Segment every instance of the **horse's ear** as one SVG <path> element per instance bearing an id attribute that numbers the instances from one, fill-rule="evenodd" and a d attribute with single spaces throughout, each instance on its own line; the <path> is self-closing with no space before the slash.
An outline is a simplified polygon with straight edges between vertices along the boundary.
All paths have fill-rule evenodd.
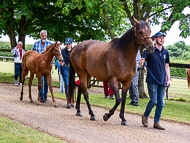
<path id="1" fill-rule="evenodd" d="M 149 18 L 147 17 L 145 21 L 148 25 Z"/>
<path id="2" fill-rule="evenodd" d="M 56 41 L 54 45 L 55 46 L 56 46 L 58 41 Z"/>
<path id="3" fill-rule="evenodd" d="M 136 19 L 135 18 L 133 15 L 133 19 L 136 24 L 139 25 L 139 21 Z"/>

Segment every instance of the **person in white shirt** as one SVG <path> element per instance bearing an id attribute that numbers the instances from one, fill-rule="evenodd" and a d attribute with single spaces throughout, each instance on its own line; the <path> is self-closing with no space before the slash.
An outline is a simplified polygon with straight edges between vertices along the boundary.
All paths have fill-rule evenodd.
<path id="1" fill-rule="evenodd" d="M 15 70 L 15 85 L 17 85 L 21 86 L 22 84 L 21 85 L 22 71 L 22 59 L 25 52 L 25 51 L 23 48 L 22 50 L 23 44 L 21 41 L 19 41 L 17 46 L 12 49 L 11 52 L 14 56 Z M 19 83 L 19 85 L 17 80 L 17 78 L 18 80 L 18 76 L 20 76 Z"/>

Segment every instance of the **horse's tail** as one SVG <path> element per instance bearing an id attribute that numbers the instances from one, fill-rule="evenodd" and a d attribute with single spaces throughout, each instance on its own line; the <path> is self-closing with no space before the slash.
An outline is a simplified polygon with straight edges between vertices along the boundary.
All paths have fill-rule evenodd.
<path id="1" fill-rule="evenodd" d="M 24 76 L 25 74 L 25 78 L 28 74 L 28 70 L 26 64 L 27 54 L 26 52 L 23 56 L 22 61 L 22 73 L 25 73 Z"/>
<path id="2" fill-rule="evenodd" d="M 68 86 L 69 90 L 68 88 L 68 94 L 67 99 L 68 97 L 68 103 L 71 103 L 71 99 L 73 99 L 74 95 L 74 91 L 76 86 L 75 85 L 75 71 L 71 62 L 70 61 L 69 70 L 69 88 Z"/>

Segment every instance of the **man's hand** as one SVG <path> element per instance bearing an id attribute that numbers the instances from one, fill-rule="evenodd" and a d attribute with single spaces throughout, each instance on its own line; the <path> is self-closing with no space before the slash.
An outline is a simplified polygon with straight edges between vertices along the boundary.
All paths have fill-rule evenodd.
<path id="1" fill-rule="evenodd" d="M 171 85 L 171 81 L 169 79 L 167 82 L 167 86 L 168 84 L 170 88 Z"/>
<path id="2" fill-rule="evenodd" d="M 145 60 L 145 58 L 141 58 L 141 60 L 139 62 L 139 66 L 142 66 L 144 64 Z"/>
<path id="3" fill-rule="evenodd" d="M 64 61 L 62 64 L 61 62 L 61 66 L 64 66 L 65 65 Z"/>

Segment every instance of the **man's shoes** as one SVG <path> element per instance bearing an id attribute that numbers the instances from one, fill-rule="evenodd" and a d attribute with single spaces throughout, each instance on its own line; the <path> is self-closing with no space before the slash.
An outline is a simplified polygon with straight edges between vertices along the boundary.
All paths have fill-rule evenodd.
<path id="1" fill-rule="evenodd" d="M 144 114 L 141 115 L 142 119 L 142 124 L 145 126 L 143 127 L 148 127 L 148 117 L 144 116 Z"/>
<path id="2" fill-rule="evenodd" d="M 127 105 L 139 106 L 139 103 L 137 102 L 132 102 L 132 101 L 128 104 Z"/>
<path id="3" fill-rule="evenodd" d="M 15 80 L 15 85 L 18 85 L 17 80 Z"/>
<path id="4" fill-rule="evenodd" d="M 47 95 L 44 96 L 44 101 L 47 101 Z"/>
<path id="5" fill-rule="evenodd" d="M 109 97 L 111 98 L 108 98 L 114 100 L 114 99 L 113 95 Z"/>
<path id="6" fill-rule="evenodd" d="M 132 100 L 129 104 L 125 104 L 128 105 L 133 105 L 133 104 Z"/>
<path id="7" fill-rule="evenodd" d="M 71 104 L 71 107 L 74 107 L 74 104 Z"/>
<path id="8" fill-rule="evenodd" d="M 104 98 L 108 98 L 110 96 L 106 95 L 105 96 Z"/>
<path id="9" fill-rule="evenodd" d="M 22 86 L 22 83 L 19 83 L 19 86 Z"/>
<path id="10" fill-rule="evenodd" d="M 137 102 L 133 102 L 133 106 L 139 106 L 139 103 Z"/>
<path id="11" fill-rule="evenodd" d="M 161 130 L 165 130 L 165 128 L 160 125 L 159 122 L 154 122 L 154 124 L 153 128 L 160 129 Z"/>
<path id="12" fill-rule="evenodd" d="M 40 102 L 43 103 L 45 103 L 45 99 L 40 98 Z"/>
<path id="13" fill-rule="evenodd" d="M 72 107 L 71 103 L 67 103 L 67 107 L 68 109 Z"/>

